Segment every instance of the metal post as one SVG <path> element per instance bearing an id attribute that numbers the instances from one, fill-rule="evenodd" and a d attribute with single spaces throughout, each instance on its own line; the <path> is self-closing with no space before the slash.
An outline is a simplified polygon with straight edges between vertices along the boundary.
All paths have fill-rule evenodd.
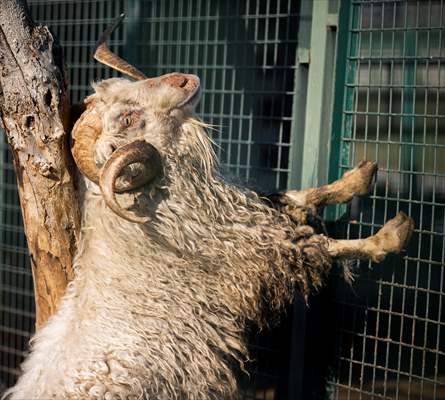
<path id="1" fill-rule="evenodd" d="M 302 162 L 301 169 L 301 184 L 302 188 L 317 186 L 325 182 L 327 178 L 327 163 L 329 148 L 329 122 L 331 102 L 332 78 L 334 59 L 335 40 L 332 39 L 332 31 L 336 29 L 336 14 L 329 14 L 329 1 L 314 1 L 312 14 L 314 23 L 312 23 L 310 49 L 310 64 L 308 82 Z"/>
<path id="2" fill-rule="evenodd" d="M 289 167 L 288 188 L 301 188 L 301 176 L 303 157 L 303 149 L 305 122 L 309 65 L 310 61 L 310 41 L 312 18 L 312 11 L 313 5 L 312 1 L 305 0 L 301 0 L 299 16 L 298 43 L 295 65 L 294 90 L 292 114 L 292 123 L 291 130 L 292 134 L 291 153 L 289 159 Z"/>

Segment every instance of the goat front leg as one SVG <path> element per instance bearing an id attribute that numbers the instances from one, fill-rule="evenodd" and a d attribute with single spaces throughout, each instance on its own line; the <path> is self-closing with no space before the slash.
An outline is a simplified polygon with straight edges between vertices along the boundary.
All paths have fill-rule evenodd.
<path id="1" fill-rule="evenodd" d="M 365 161 L 361 161 L 355 168 L 347 172 L 339 179 L 330 184 L 325 185 L 318 188 L 314 188 L 299 190 L 290 190 L 286 192 L 280 193 L 280 203 L 300 207 L 312 207 L 310 206 L 320 207 L 331 204 L 340 204 L 349 202 L 355 195 L 364 195 L 368 194 L 373 180 L 376 174 L 378 168 L 376 162 Z"/>
<path id="2" fill-rule="evenodd" d="M 399 212 L 394 218 L 390 220 L 374 235 L 364 239 L 346 240 L 339 240 L 328 238 L 328 252 L 333 258 L 344 259 L 361 259 L 365 260 L 369 259 L 375 262 L 382 262 L 388 253 L 400 253 L 407 244 L 414 229 L 414 221 L 403 212 Z"/>
<path id="3" fill-rule="evenodd" d="M 275 208 L 286 214 L 296 223 L 300 225 L 308 224 L 316 227 L 318 232 L 325 231 L 324 225 L 319 215 L 320 208 L 328 204 L 337 204 L 349 202 L 356 195 L 363 195 L 368 194 L 377 170 L 377 163 L 368 161 L 361 161 L 355 168 L 347 172 L 338 180 L 330 184 L 315 188 L 299 190 L 291 190 L 267 196 Z"/>

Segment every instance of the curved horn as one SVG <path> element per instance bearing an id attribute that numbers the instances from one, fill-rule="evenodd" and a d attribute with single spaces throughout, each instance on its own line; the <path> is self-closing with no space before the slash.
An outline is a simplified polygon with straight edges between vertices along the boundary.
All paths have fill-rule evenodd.
<path id="1" fill-rule="evenodd" d="M 82 174 L 95 183 L 99 184 L 100 171 L 95 162 L 93 155 L 95 142 L 102 131 L 102 125 L 100 117 L 92 106 L 87 106 L 87 108 L 76 122 L 72 131 L 71 151 L 76 164 Z"/>
<path id="2" fill-rule="evenodd" d="M 94 108 L 94 106 L 88 105 L 87 108 L 77 121 L 73 128 L 71 136 L 71 151 L 76 164 L 80 171 L 84 175 L 90 180 L 99 185 L 100 179 L 100 169 L 97 165 L 94 159 L 94 154 L 95 144 L 102 131 L 102 125 L 101 120 Z M 143 164 L 140 172 L 129 181 L 119 182 L 115 182 L 114 187 L 115 192 L 120 193 L 141 187 L 153 178 L 152 173 L 150 168 Z"/>
<path id="3" fill-rule="evenodd" d="M 119 216 L 129 221 L 142 224 L 148 222 L 149 217 L 139 217 L 133 213 L 122 208 L 118 203 L 115 196 L 115 188 L 116 180 L 119 176 L 124 168 L 129 165 L 137 162 L 143 164 L 148 173 L 145 176 L 146 181 L 151 180 L 161 172 L 162 167 L 160 154 L 155 147 L 143 140 L 136 140 L 117 149 L 106 162 L 102 169 L 99 182 L 103 197 L 107 205 Z"/>
<path id="4" fill-rule="evenodd" d="M 121 14 L 114 22 L 114 23 L 107 28 L 102 35 L 97 44 L 95 50 L 93 57 L 98 61 L 108 66 L 137 80 L 142 80 L 147 78 L 143 73 L 112 52 L 109 48 L 106 42 L 109 37 L 113 31 L 117 28 L 122 21 L 125 15 Z"/>

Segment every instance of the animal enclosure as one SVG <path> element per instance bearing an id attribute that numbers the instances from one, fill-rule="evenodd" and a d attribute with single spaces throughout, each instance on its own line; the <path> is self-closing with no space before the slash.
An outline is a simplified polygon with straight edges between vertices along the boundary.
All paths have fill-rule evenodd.
<path id="1" fill-rule="evenodd" d="M 440 398 L 445 382 L 445 347 L 443 310 L 444 280 L 443 226 L 444 210 L 443 120 L 445 15 L 443 1 L 341 1 L 319 1 L 314 8 L 312 2 L 275 0 L 221 1 L 118 1 L 29 1 L 35 19 L 50 26 L 62 42 L 68 64 L 72 103 L 79 102 L 87 95 L 90 81 L 115 74 L 89 59 L 99 33 L 123 10 L 128 16 L 125 24 L 112 38 L 111 47 L 150 76 L 178 70 L 199 75 L 204 89 L 198 112 L 204 120 L 219 128 L 212 132 L 219 158 L 226 170 L 262 190 L 280 190 L 289 186 L 335 178 L 363 158 L 379 160 L 380 171 L 376 189 L 370 199 L 356 201 L 349 207 L 326 211 L 329 218 L 348 216 L 356 222 L 335 225 L 339 231 L 345 230 L 349 237 L 366 236 L 401 209 L 416 219 L 417 230 L 405 258 L 393 257 L 370 272 L 364 264 L 353 291 L 334 278 L 327 290 L 313 300 L 309 311 L 297 304 L 295 315 L 291 310 L 280 328 L 253 340 L 254 370 L 246 387 L 258 387 L 257 398 L 319 398 L 327 393 L 331 399 L 375 398 L 392 399 Z M 1 341 L 1 379 L 5 385 L 13 384 L 33 325 L 33 301 L 32 284 L 13 173 L 7 149 L 3 147 L 0 201 Z M 316 55 L 317 48 L 327 56 L 319 73 L 316 59 L 310 59 L 307 50 Z M 319 38 L 311 23 L 329 27 L 327 38 Z M 325 122 L 319 132 L 307 132 L 314 118 Z M 311 142 L 321 150 L 311 159 Z M 317 80 L 323 82 L 323 99 L 315 84 Z M 327 353 L 326 360 L 314 354 Z M 246 389 L 246 399 L 254 392 Z M 335 50 L 336 37 L 342 38 Z M 310 361 L 317 357 L 317 366 Z"/>

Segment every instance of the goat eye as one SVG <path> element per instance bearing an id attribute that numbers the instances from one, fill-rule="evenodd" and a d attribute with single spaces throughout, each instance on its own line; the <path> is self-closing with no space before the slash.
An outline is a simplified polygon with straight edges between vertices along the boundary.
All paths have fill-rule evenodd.
<path id="1" fill-rule="evenodd" d="M 125 127 L 125 128 L 130 126 L 132 122 L 132 120 L 130 116 L 126 116 L 122 118 L 121 123 L 122 126 Z"/>

